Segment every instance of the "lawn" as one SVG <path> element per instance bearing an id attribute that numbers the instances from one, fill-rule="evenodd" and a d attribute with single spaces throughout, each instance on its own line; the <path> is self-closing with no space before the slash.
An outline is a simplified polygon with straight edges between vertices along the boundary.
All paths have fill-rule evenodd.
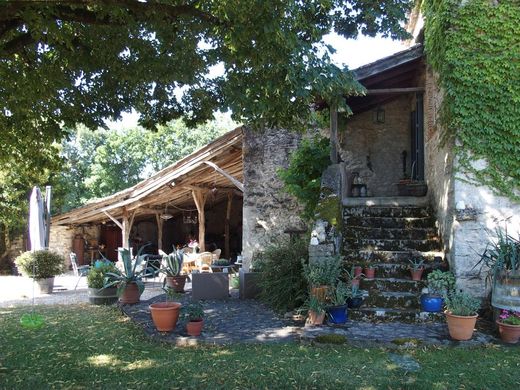
<path id="1" fill-rule="evenodd" d="M 28 308 L 0 309 L 0 389 L 81 388 L 182 388 L 337 388 L 360 389 L 456 389 L 463 388 L 520 389 L 520 348 L 495 346 L 470 349 L 440 348 L 425 348 L 395 352 L 380 348 L 359 349 L 346 345 L 309 346 L 297 344 L 176 347 L 151 341 L 115 308 L 94 307 L 87 305 L 71 306 L 38 306 L 37 311 L 46 317 L 46 325 L 38 330 L 27 330 L 19 326 L 19 318 Z M 417 371 L 408 371 L 398 366 L 392 358 L 396 354 L 409 356 L 421 366 Z"/>

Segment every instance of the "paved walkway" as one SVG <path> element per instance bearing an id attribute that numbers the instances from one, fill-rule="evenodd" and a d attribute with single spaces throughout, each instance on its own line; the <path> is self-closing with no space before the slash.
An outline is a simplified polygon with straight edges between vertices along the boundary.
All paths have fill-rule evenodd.
<path id="1" fill-rule="evenodd" d="M 205 321 L 203 334 L 198 338 L 189 337 L 185 332 L 185 320 L 180 320 L 175 331 L 168 334 L 157 332 L 152 322 L 148 307 L 150 303 L 164 300 L 164 295 L 159 282 L 147 281 L 145 291 L 141 298 L 141 303 L 134 305 L 123 305 L 122 310 L 135 322 L 140 325 L 149 336 L 155 339 L 181 345 L 204 343 L 221 344 L 236 342 L 254 343 L 259 342 L 291 342 L 299 340 L 314 342 L 317 336 L 330 333 L 343 335 L 348 343 L 359 346 L 380 345 L 398 348 L 433 344 L 440 345 L 472 346 L 498 342 L 493 325 L 481 320 L 477 322 L 478 330 L 470 341 L 462 342 L 450 341 L 446 323 L 405 324 L 401 323 L 367 323 L 349 320 L 344 326 L 333 326 L 309 327 L 303 324 L 277 315 L 262 303 L 254 300 L 239 300 L 237 290 L 230 290 L 230 299 L 219 301 L 204 301 Z M 88 298 L 85 278 L 81 278 L 78 288 L 73 290 L 78 279 L 72 275 L 63 275 L 56 278 L 54 293 L 49 295 L 35 295 L 35 304 L 75 304 L 88 302 Z M 32 304 L 32 280 L 24 277 L 0 276 L 0 307 L 10 307 Z M 179 299 L 185 305 L 191 301 L 191 285 L 187 283 L 186 288 L 187 292 Z"/>

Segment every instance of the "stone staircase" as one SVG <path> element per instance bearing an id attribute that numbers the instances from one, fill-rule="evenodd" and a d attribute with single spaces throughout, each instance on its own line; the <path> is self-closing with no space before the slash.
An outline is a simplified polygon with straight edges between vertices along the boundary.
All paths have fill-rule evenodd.
<path id="1" fill-rule="evenodd" d="M 410 322 L 434 320 L 440 317 L 437 313 L 424 313 L 420 311 L 420 297 L 422 289 L 426 286 L 424 273 L 422 281 L 412 281 L 409 269 L 411 265 L 410 259 L 419 257 L 425 260 L 425 273 L 433 267 L 438 267 L 443 261 L 442 244 L 436 233 L 435 222 L 430 208 L 415 200 L 409 202 L 395 202 L 391 205 L 365 203 L 354 205 L 343 205 L 343 254 L 345 267 L 350 270 L 352 266 L 367 264 L 375 266 L 375 279 L 361 279 L 360 288 L 364 295 L 364 305 L 358 310 L 349 310 L 350 318 L 359 320 L 386 321 L 396 320 Z"/>

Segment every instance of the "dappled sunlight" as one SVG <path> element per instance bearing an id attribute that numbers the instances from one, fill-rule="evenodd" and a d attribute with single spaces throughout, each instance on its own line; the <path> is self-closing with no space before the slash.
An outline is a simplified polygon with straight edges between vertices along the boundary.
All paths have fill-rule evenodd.
<path id="1" fill-rule="evenodd" d="M 386 363 L 386 368 L 388 371 L 392 371 L 397 369 L 400 367 L 397 364 L 393 363 L 388 363 L 387 365 Z"/>
<path id="2" fill-rule="evenodd" d="M 14 312 L 11 310 L 0 310 L 0 315 L 6 315 L 11 314 Z"/>
<path id="3" fill-rule="evenodd" d="M 114 355 L 101 354 L 99 355 L 92 356 L 87 358 L 87 362 L 91 365 L 97 367 L 111 366 L 120 365 L 122 362 Z"/>
<path id="4" fill-rule="evenodd" d="M 230 351 L 229 349 L 221 349 L 212 353 L 211 356 L 215 357 L 230 356 L 234 355 L 235 353 Z"/>
<path id="5" fill-rule="evenodd" d="M 138 360 L 128 364 L 122 368 L 125 371 L 130 371 L 146 369 L 153 368 L 158 366 L 157 361 L 152 359 L 146 359 L 142 360 Z"/>

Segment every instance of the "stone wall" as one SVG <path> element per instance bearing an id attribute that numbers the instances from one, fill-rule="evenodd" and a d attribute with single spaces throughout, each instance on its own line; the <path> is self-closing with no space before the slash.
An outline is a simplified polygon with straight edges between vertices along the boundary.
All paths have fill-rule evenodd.
<path id="1" fill-rule="evenodd" d="M 305 229 L 305 224 L 299 216 L 300 208 L 295 199 L 283 191 L 283 184 L 276 173 L 279 168 L 288 166 L 291 152 L 297 148 L 302 137 L 299 133 L 291 132 L 275 129 L 255 130 L 245 128 L 243 146 L 244 182 L 243 217 L 243 237 L 242 244 L 244 267 L 248 271 L 255 252 L 261 251 L 274 238 L 279 238 L 289 235 L 284 231 Z"/>
<path id="2" fill-rule="evenodd" d="M 347 119 L 340 119 L 338 128 L 341 158 L 345 162 L 347 171 L 358 172 L 363 181 L 367 186 L 369 196 L 397 196 L 397 182 L 403 177 L 401 154 L 405 149 L 407 153 L 407 165 L 409 166 L 411 151 L 410 153 L 411 135 L 410 126 L 411 96 L 404 95 L 381 106 L 385 111 L 385 123 L 374 123 L 373 110 L 364 112 Z"/>
<path id="3" fill-rule="evenodd" d="M 65 257 L 67 269 L 71 269 L 70 259 L 69 255 L 72 250 L 73 239 L 76 234 L 80 234 L 87 239 L 99 239 L 99 226 L 78 227 L 74 227 L 55 225 L 51 225 L 49 241 L 49 249 L 55 251 Z M 86 252 L 84 256 L 87 256 Z"/>
<path id="4" fill-rule="evenodd" d="M 424 126 L 425 148 L 425 179 L 429 188 L 428 193 L 432 207 L 434 208 L 436 215 L 438 231 L 443 243 L 446 256 L 449 260 L 452 242 L 453 244 L 452 229 L 454 204 L 453 201 L 453 144 L 448 140 L 442 140 L 443 130 L 439 122 L 438 114 L 440 106 L 442 102 L 442 93 L 438 85 L 438 78 L 433 72 L 429 66 L 423 76 L 425 88 L 424 101 Z"/>

